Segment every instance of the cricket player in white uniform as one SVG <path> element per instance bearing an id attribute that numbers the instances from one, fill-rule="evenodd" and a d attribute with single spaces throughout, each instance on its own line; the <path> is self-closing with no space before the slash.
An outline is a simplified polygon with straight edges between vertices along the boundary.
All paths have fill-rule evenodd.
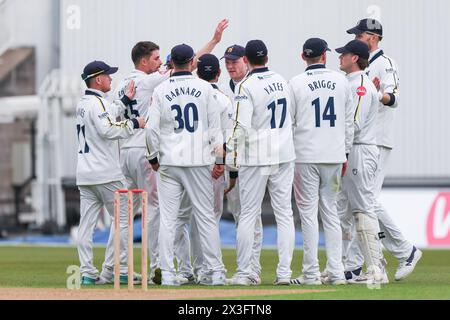
<path id="1" fill-rule="evenodd" d="M 76 176 L 76 182 L 80 191 L 80 220 L 77 245 L 81 267 L 82 285 L 94 285 L 99 279 L 99 273 L 93 264 L 92 237 L 101 210 L 104 205 L 112 218 L 114 213 L 114 191 L 125 188 L 124 177 L 120 169 L 118 153 L 118 140 L 131 137 L 137 128 L 143 128 L 145 124 L 144 119 L 140 117 L 130 120 L 116 122 L 114 116 L 124 110 L 134 97 L 135 91 L 133 81 L 127 86 L 123 97 L 112 104 L 107 101 L 104 96 L 111 88 L 111 79 L 110 75 L 116 72 L 117 68 L 111 67 L 101 61 L 94 61 L 85 66 L 82 78 L 86 83 L 88 88 L 78 104 L 76 110 L 77 119 L 76 119 L 79 144 L 78 158 Z M 121 209 L 120 224 L 122 231 L 127 229 L 126 205 L 125 200 Z M 122 250 L 127 246 L 123 238 L 120 245 Z M 121 274 L 125 274 L 125 270 L 121 270 Z"/>
<path id="2" fill-rule="evenodd" d="M 128 139 L 120 141 L 120 159 L 122 171 L 126 179 L 126 189 L 142 189 L 148 192 L 148 229 L 149 255 L 151 261 L 149 283 L 160 282 L 160 272 L 156 272 L 158 265 L 158 240 L 157 235 L 159 228 L 159 208 L 156 181 L 156 174 L 152 169 L 146 158 L 145 132 L 143 130 Z M 125 119 L 133 119 L 137 117 L 148 119 L 148 110 L 154 88 L 168 78 L 170 74 L 161 74 L 157 72 L 162 63 L 159 53 L 159 46 L 151 42 L 139 42 L 133 48 L 131 54 L 135 69 L 130 75 L 120 82 L 114 94 L 114 98 L 119 99 L 123 97 L 126 86 L 132 81 L 135 83 L 136 95 L 123 114 Z M 113 283 L 114 269 L 114 261 L 113 224 L 112 224 L 107 246 L 106 258 L 100 278 L 105 283 Z M 134 214 L 140 214 L 141 208 L 139 198 L 135 196 L 134 203 Z M 121 260 L 126 262 L 127 251 L 125 250 L 120 253 L 126 258 Z M 127 239 L 127 234 L 123 231 L 120 238 Z M 126 263 L 121 269 L 127 270 Z M 124 276 L 123 282 L 127 281 Z M 135 275 L 138 281 L 139 276 Z"/>
<path id="3" fill-rule="evenodd" d="M 158 198 L 156 173 L 152 169 L 145 156 L 146 150 L 145 133 L 142 131 L 132 137 L 121 142 L 121 153 L 120 157 L 122 170 L 125 175 L 128 189 L 142 189 L 147 191 L 148 197 L 148 236 L 150 263 L 150 271 L 149 284 L 161 284 L 161 276 L 159 267 L 158 244 L 159 223 L 160 215 Z M 142 117 L 148 121 L 148 114 L 154 89 L 171 75 L 169 71 L 163 74 L 158 72 L 162 64 L 158 44 L 148 41 L 138 43 L 132 48 L 131 56 L 135 69 L 124 79 L 118 85 L 114 95 L 119 100 L 124 94 L 124 90 L 130 81 L 134 81 L 136 88 L 136 96 L 130 104 L 124 114 L 125 119 L 132 119 L 138 117 Z M 107 256 L 100 279 L 105 283 L 113 283 L 113 276 L 114 254 L 112 225 L 107 247 Z M 223 31 L 228 27 L 228 19 L 222 19 L 216 28 L 213 38 L 200 50 L 199 54 L 211 51 L 220 42 Z M 134 213 L 139 214 L 141 209 L 139 198 L 135 196 Z M 127 239 L 127 234 L 122 232 L 121 237 Z M 125 256 L 125 262 L 127 254 L 126 250 L 120 253 Z M 122 279 L 127 284 L 127 278 Z M 121 267 L 126 270 L 127 265 Z"/>
<path id="4" fill-rule="evenodd" d="M 185 194 L 182 202 L 181 211 L 177 225 L 175 245 L 175 253 L 179 267 L 178 270 L 180 276 L 178 278 L 180 284 L 186 284 L 193 283 L 197 278 L 197 283 L 202 284 L 210 284 L 211 278 L 204 270 L 203 257 L 197 222 L 194 216 L 191 215 L 192 206 L 189 197 Z M 219 62 L 216 56 L 209 54 L 205 54 L 198 58 L 197 73 L 198 77 L 210 83 L 215 90 L 216 102 L 215 106 L 220 114 L 222 134 L 225 137 L 227 129 L 231 129 L 232 106 L 231 100 L 219 90 L 217 83 L 221 73 Z M 220 220 L 223 212 L 224 185 L 225 181 L 221 171 L 213 173 L 214 207 L 214 214 L 218 224 Z M 230 172 L 231 177 L 236 177 L 236 172 Z M 191 264 L 191 252 L 192 258 L 193 270 Z M 182 207 L 187 205 L 189 206 L 187 209 Z"/>
<path id="5" fill-rule="evenodd" d="M 404 238 L 400 230 L 396 225 L 380 202 L 379 198 L 386 173 L 389 157 L 394 144 L 393 139 L 393 131 L 395 110 L 398 106 L 399 100 L 399 86 L 398 67 L 394 60 L 384 54 L 383 50 L 379 49 L 379 43 L 382 39 L 383 35 L 383 30 L 381 25 L 376 19 L 361 19 L 354 28 L 348 30 L 347 33 L 351 34 L 355 34 L 355 39 L 365 42 L 369 47 L 370 53 L 369 66 L 366 70 L 368 76 L 375 84 L 378 90 L 379 99 L 378 118 L 377 143 L 379 150 L 379 156 L 378 167 L 375 186 L 375 212 L 378 218 L 381 233 L 382 243 L 387 250 L 400 261 L 396 272 L 394 276 L 395 280 L 400 280 L 412 273 L 417 263 L 422 256 L 422 252 Z M 359 270 L 363 263 L 363 258 L 356 244 L 352 243 L 348 255 L 348 262 L 353 266 L 353 270 Z"/>
<path id="6" fill-rule="evenodd" d="M 292 124 L 290 114 L 290 95 L 287 83 L 281 76 L 267 68 L 268 54 L 267 48 L 261 40 L 251 40 L 246 45 L 244 58 L 249 67 L 250 73 L 239 85 L 234 98 L 235 111 L 234 126 L 231 138 L 227 140 L 227 148 L 231 157 L 231 165 L 239 168 L 239 190 L 241 205 L 241 211 L 237 228 L 237 271 L 229 283 L 235 285 L 253 285 L 258 284 L 252 262 L 256 219 L 261 216 L 261 207 L 267 185 L 277 224 L 277 245 L 279 258 L 274 285 L 290 285 L 291 265 L 295 241 L 295 232 L 291 201 L 295 154 L 292 133 Z M 230 187 L 235 183 L 235 179 L 230 179 Z"/>
<path id="7" fill-rule="evenodd" d="M 358 243 L 366 262 L 368 279 L 373 283 L 387 283 L 384 267 L 381 262 L 382 258 L 381 246 L 378 231 L 379 231 L 378 222 L 374 209 L 375 197 L 374 193 L 379 155 L 376 136 L 377 132 L 378 96 L 377 90 L 364 71 L 369 63 L 369 49 L 366 43 L 358 40 L 353 40 L 341 48 L 335 49 L 340 55 L 340 69 L 346 73 L 351 86 L 351 90 L 355 107 L 354 118 L 354 125 L 355 131 L 353 145 L 348 158 L 348 173 L 344 176 L 341 196 L 348 200 L 348 211 L 347 204 L 339 199 L 338 207 L 345 203 L 344 207 L 338 209 L 342 217 L 344 233 L 348 233 L 351 231 L 346 229 L 346 221 L 352 221 L 354 215 Z M 353 279 L 348 280 L 352 283 L 359 283 Z M 344 253 L 344 263 L 346 263 L 346 257 Z"/>
<path id="8" fill-rule="evenodd" d="M 244 62 L 245 48 L 236 44 L 227 48 L 224 55 L 221 59 L 225 59 L 225 65 L 230 78 L 229 82 L 223 84 L 220 88 L 231 100 L 233 100 L 238 83 L 242 81 L 248 74 L 248 65 Z M 255 275 L 254 279 L 257 284 L 261 284 L 261 271 L 260 256 L 263 238 L 263 228 L 261 216 L 258 216 L 256 220 L 254 241 L 253 248 L 252 267 Z M 236 179 L 236 185 L 226 194 L 227 198 L 228 208 L 234 217 L 236 226 L 238 226 L 240 210 L 239 189 L 239 179 Z M 228 180 L 229 174 L 224 176 Z"/>
<path id="9" fill-rule="evenodd" d="M 148 123 L 147 140 L 149 151 L 148 158 L 154 170 L 158 171 L 158 192 L 160 196 L 160 221 L 159 244 L 160 264 L 162 272 L 162 285 L 179 286 L 174 265 L 174 249 L 175 229 L 178 218 L 182 195 L 185 191 L 193 204 L 192 213 L 197 222 L 206 272 L 211 275 L 211 285 L 225 285 L 225 270 L 222 260 L 218 224 L 213 212 L 213 184 L 210 166 L 214 164 L 216 154 L 223 163 L 223 138 L 220 126 L 220 114 L 216 106 L 215 89 L 207 82 L 192 76 L 194 53 L 190 46 L 182 44 L 172 48 L 171 57 L 175 68 L 171 77 L 155 89 L 150 110 L 150 119 Z"/>
<path id="10" fill-rule="evenodd" d="M 295 279 L 291 279 L 291 284 L 306 285 L 322 285 L 318 256 L 319 228 L 318 216 L 320 212 L 324 230 L 327 258 L 327 276 L 325 280 L 327 284 L 339 285 L 345 284 L 344 271 L 342 260 L 342 232 L 336 206 L 336 198 L 340 187 L 343 164 L 347 161 L 346 156 L 350 151 L 353 139 L 353 114 L 351 94 L 349 83 L 342 74 L 326 68 L 328 46 L 325 40 L 317 38 L 311 38 L 304 43 L 302 57 L 306 61 L 307 67 L 305 72 L 293 78 L 289 83 L 293 98 L 291 115 L 293 119 L 296 159 L 294 185 L 295 196 L 300 216 L 303 239 L 303 262 L 302 275 Z"/>

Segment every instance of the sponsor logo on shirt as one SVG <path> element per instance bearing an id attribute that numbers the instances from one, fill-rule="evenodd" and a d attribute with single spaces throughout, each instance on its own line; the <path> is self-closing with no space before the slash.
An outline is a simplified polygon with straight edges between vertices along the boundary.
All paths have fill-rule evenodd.
<path id="1" fill-rule="evenodd" d="M 248 97 L 244 95 L 238 95 L 234 97 L 234 100 L 238 102 L 244 100 L 248 100 Z"/>
<path id="2" fill-rule="evenodd" d="M 365 96 L 367 91 L 365 87 L 363 86 L 359 86 L 361 87 L 358 87 L 356 91 L 358 96 L 363 97 L 361 96 Z"/>

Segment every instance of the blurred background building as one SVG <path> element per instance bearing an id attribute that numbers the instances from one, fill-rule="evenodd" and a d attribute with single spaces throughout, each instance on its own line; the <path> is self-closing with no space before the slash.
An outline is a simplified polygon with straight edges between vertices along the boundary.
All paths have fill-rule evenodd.
<path id="1" fill-rule="evenodd" d="M 221 57 L 227 46 L 236 43 L 243 45 L 249 40 L 258 38 L 265 41 L 269 49 L 269 66 L 289 79 L 305 69 L 299 57 L 303 42 L 310 37 L 325 38 L 332 49 L 341 46 L 353 38 L 344 32 L 362 18 L 371 17 L 381 21 L 386 35 L 380 45 L 399 65 L 401 96 L 400 106 L 397 112 L 395 132 L 396 142 L 385 184 L 389 188 L 383 193 L 389 209 L 402 212 L 400 219 L 408 229 L 408 217 L 420 219 L 427 226 L 431 210 L 444 208 L 435 214 L 443 236 L 450 243 L 450 202 L 450 157 L 448 120 L 450 116 L 447 96 L 449 67 L 446 61 L 450 46 L 447 38 L 450 31 L 450 22 L 446 16 L 450 8 L 449 2 L 444 0 L 362 0 L 320 1 L 286 0 L 275 3 L 268 0 L 189 0 L 150 1 L 146 0 L 43 0 L 37 1 L 15 0 L 0 0 L 0 189 L 0 230 L 17 231 L 43 231 L 47 233 L 65 232 L 79 220 L 79 200 L 75 180 L 77 142 L 74 112 L 76 104 L 84 89 L 80 76 L 85 63 L 98 59 L 119 67 L 119 73 L 115 75 L 113 85 L 133 68 L 130 56 L 131 47 L 138 41 L 149 40 L 160 44 L 162 57 L 169 53 L 172 46 L 184 42 L 198 49 L 210 39 L 218 22 L 225 17 L 230 19 L 230 25 L 213 53 Z M 330 52 L 327 66 L 338 70 L 338 54 Z M 423 209 L 413 201 L 425 202 Z M 270 214 L 270 208 L 265 206 L 264 214 Z M 221 81 L 228 80 L 224 71 Z"/>

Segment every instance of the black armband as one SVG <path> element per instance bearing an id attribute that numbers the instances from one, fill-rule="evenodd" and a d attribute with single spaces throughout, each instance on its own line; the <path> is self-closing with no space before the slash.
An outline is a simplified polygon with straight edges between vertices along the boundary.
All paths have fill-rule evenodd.
<path id="1" fill-rule="evenodd" d="M 135 129 L 139 129 L 139 121 L 136 119 L 131 119 L 131 120 L 133 124 L 133 128 Z"/>
<path id="2" fill-rule="evenodd" d="M 238 177 L 238 173 L 237 171 L 233 172 L 235 171 L 230 171 L 229 174 L 230 179 L 237 179 Z"/>
<path id="3" fill-rule="evenodd" d="M 150 164 L 154 165 L 159 163 L 158 158 L 156 157 L 150 160 L 149 161 Z"/>
<path id="4" fill-rule="evenodd" d="M 395 95 L 391 93 L 386 93 L 389 95 L 390 99 L 388 103 L 387 102 L 386 106 L 393 106 L 395 103 L 396 99 Z"/>
<path id="5" fill-rule="evenodd" d="M 125 95 L 120 99 L 122 103 L 126 106 L 127 106 L 131 105 L 131 101 L 128 96 Z"/>

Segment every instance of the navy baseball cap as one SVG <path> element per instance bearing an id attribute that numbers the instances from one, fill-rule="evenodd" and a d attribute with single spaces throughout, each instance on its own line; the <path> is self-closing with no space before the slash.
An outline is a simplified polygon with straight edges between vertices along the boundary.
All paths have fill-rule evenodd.
<path id="1" fill-rule="evenodd" d="M 365 59 L 369 59 L 370 54 L 369 52 L 369 48 L 367 44 L 361 41 L 357 40 L 352 40 L 343 47 L 339 48 L 336 49 L 336 52 L 341 54 L 350 53 L 358 56 L 361 58 Z"/>
<path id="2" fill-rule="evenodd" d="M 375 34 L 380 36 L 381 38 L 383 35 L 383 31 L 381 23 L 375 19 L 367 18 L 359 21 L 358 22 L 356 26 L 348 30 L 347 29 L 347 33 L 357 35 L 366 32 Z"/>
<path id="3" fill-rule="evenodd" d="M 198 59 L 197 70 L 198 74 L 201 78 L 205 78 L 210 79 L 212 75 L 216 75 L 220 68 L 219 61 L 217 57 L 215 55 L 211 54 L 204 54 Z"/>
<path id="4" fill-rule="evenodd" d="M 116 67 L 112 67 L 102 61 L 93 61 L 88 64 L 85 67 L 81 76 L 83 81 L 87 81 L 86 80 L 94 77 L 101 74 L 108 74 L 108 75 L 116 73 L 119 69 Z"/>
<path id="5" fill-rule="evenodd" d="M 303 46 L 303 54 L 308 58 L 313 58 L 318 57 L 324 53 L 326 51 L 331 51 L 328 47 L 328 45 L 326 41 L 322 39 L 318 38 L 311 38 L 307 40 L 306 41 Z"/>
<path id="6" fill-rule="evenodd" d="M 176 64 L 183 64 L 187 63 L 193 59 L 195 54 L 194 55 L 194 50 L 188 45 L 184 44 L 180 44 L 172 48 L 171 53 L 171 57 L 172 61 Z"/>
<path id="7" fill-rule="evenodd" d="M 165 66 L 166 65 L 167 66 L 171 61 L 171 54 L 168 54 L 166 58 Z"/>
<path id="8" fill-rule="evenodd" d="M 245 48 L 239 45 L 235 44 L 236 45 L 229 46 L 226 50 L 223 57 L 221 59 L 226 58 L 224 59 L 236 60 L 244 56 L 245 54 Z"/>
<path id="9" fill-rule="evenodd" d="M 253 58 L 257 58 L 266 57 L 268 53 L 268 50 L 266 46 L 263 41 L 259 40 L 251 40 L 246 44 L 245 51 L 245 56 L 248 57 Z"/>

